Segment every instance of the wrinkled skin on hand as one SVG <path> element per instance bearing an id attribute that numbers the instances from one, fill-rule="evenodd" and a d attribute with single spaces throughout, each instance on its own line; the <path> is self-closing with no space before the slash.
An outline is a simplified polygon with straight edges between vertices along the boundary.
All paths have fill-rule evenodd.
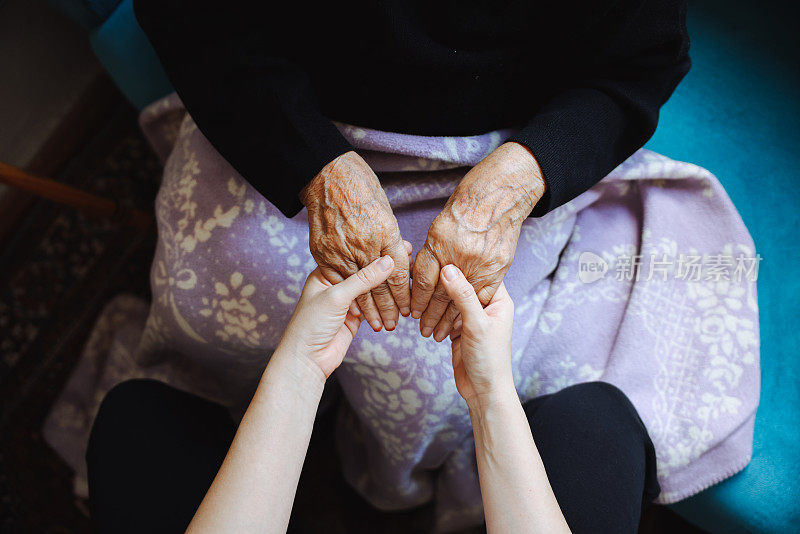
<path id="1" fill-rule="evenodd" d="M 322 273 L 332 283 L 338 283 L 383 255 L 392 256 L 395 268 L 387 281 L 357 299 L 358 307 L 353 310 L 356 314 L 362 313 L 375 332 L 383 326 L 388 330 L 393 330 L 398 320 L 398 311 L 407 317 L 410 311 L 409 257 L 396 220 L 384 191 L 375 173 L 359 155 L 351 151 L 340 156 L 328 164 L 301 192 L 300 199 L 308 209 L 310 250 Z"/>
<path id="2" fill-rule="evenodd" d="M 418 253 L 414 261 L 411 313 L 413 318 L 420 318 L 420 329 L 423 336 L 433 335 L 437 341 L 441 341 L 450 334 L 458 312 L 439 281 L 439 274 L 442 267 L 448 264 L 456 265 L 473 286 L 482 304 L 486 306 L 496 292 L 513 260 L 522 224 L 546 190 L 539 165 L 528 149 L 518 143 L 510 142 L 500 146 L 466 174 L 449 199 L 443 210 L 432 222 L 425 245 Z"/>

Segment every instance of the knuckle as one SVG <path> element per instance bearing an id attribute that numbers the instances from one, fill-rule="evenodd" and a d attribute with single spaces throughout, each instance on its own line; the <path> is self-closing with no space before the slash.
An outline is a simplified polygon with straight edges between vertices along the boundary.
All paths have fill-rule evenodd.
<path id="1" fill-rule="evenodd" d="M 435 288 L 433 282 L 423 277 L 419 278 L 415 278 L 413 281 L 413 286 L 416 291 L 420 291 L 426 293 L 431 291 Z"/>
<path id="2" fill-rule="evenodd" d="M 425 247 L 432 249 L 433 243 L 438 243 L 444 240 L 444 232 L 436 226 L 432 226 L 429 230 L 426 242 Z"/>
<path id="3" fill-rule="evenodd" d="M 434 302 L 440 304 L 445 304 L 445 305 L 449 303 L 451 299 L 450 298 L 446 293 L 438 292 L 438 291 L 433 294 L 432 298 L 432 302 Z"/>
<path id="4" fill-rule="evenodd" d="M 482 305 L 487 305 L 492 299 L 494 295 L 494 291 L 491 291 L 483 287 L 477 294 L 478 298 Z"/>
<path id="5" fill-rule="evenodd" d="M 462 300 L 465 300 L 471 297 L 472 294 L 474 294 L 474 290 L 469 283 L 465 283 L 457 289 L 456 292 L 457 297 Z"/>
<path id="6" fill-rule="evenodd" d="M 437 325 L 439 318 L 427 311 L 427 312 L 420 320 L 420 327 L 429 327 L 433 328 Z"/>
<path id="7" fill-rule="evenodd" d="M 328 260 L 327 265 L 329 268 L 335 271 L 344 277 L 350 276 L 356 272 L 356 269 L 354 269 L 353 265 L 347 263 L 339 258 L 332 258 Z"/>
<path id="8" fill-rule="evenodd" d="M 397 292 L 404 292 L 410 290 L 410 286 L 407 281 L 399 281 L 391 279 L 387 281 L 387 284 L 392 291 Z"/>
<path id="9" fill-rule="evenodd" d="M 357 271 L 356 275 L 358 279 L 362 284 L 367 285 L 371 285 L 372 280 L 372 276 L 368 269 L 362 269 Z"/>
<path id="10" fill-rule="evenodd" d="M 387 284 L 381 284 L 376 287 L 372 289 L 372 294 L 378 297 L 385 298 L 383 299 L 390 297 L 390 293 Z"/>
<path id="11" fill-rule="evenodd" d="M 387 284 L 389 292 L 395 295 L 406 295 L 410 290 L 410 285 L 407 283 L 397 283 L 390 280 L 386 282 Z"/>
<path id="12" fill-rule="evenodd" d="M 439 243 L 443 240 L 441 238 L 435 235 L 431 236 L 430 233 L 418 255 L 422 255 L 429 261 L 434 261 L 438 259 L 437 250 L 437 243 Z"/>
<path id="13" fill-rule="evenodd" d="M 321 253 L 328 254 L 332 255 L 337 253 L 339 249 L 338 242 L 335 241 L 330 237 L 326 235 L 323 235 L 316 239 L 313 240 L 313 247 Z"/>
<path id="14" fill-rule="evenodd" d="M 429 228 L 428 235 L 429 240 L 438 240 L 446 237 L 450 232 L 450 225 L 448 225 L 446 221 L 439 216 L 437 216 L 432 222 Z"/>
<path id="15" fill-rule="evenodd" d="M 408 285 L 410 279 L 409 274 L 407 269 L 401 269 L 397 270 L 396 269 L 388 279 L 388 283 L 394 286 L 404 286 Z"/>
<path id="16" fill-rule="evenodd" d="M 491 275 L 496 275 L 500 271 L 504 269 L 510 264 L 510 260 L 508 256 L 503 253 L 494 253 L 489 255 L 488 261 L 488 265 L 491 266 Z"/>
<path id="17" fill-rule="evenodd" d="M 427 244 L 418 252 L 414 260 L 414 276 L 417 277 L 423 276 L 423 273 L 431 270 L 435 258 L 427 247 Z"/>
<path id="18" fill-rule="evenodd" d="M 368 295 L 360 295 L 356 300 L 360 308 L 367 318 L 371 318 L 376 317 L 377 313 L 375 306 L 372 300 L 366 297 Z"/>

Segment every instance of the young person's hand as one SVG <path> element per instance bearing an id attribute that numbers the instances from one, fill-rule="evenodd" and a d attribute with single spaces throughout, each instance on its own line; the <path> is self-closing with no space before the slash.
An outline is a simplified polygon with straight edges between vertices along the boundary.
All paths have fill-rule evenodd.
<path id="1" fill-rule="evenodd" d="M 511 350 L 510 346 L 514 311 L 514 304 L 502 282 L 484 310 L 473 286 L 459 269 L 453 265 L 446 265 L 441 272 L 440 281 L 460 313 L 460 317 L 456 320 L 451 336 L 454 374 L 458 391 L 468 404 L 480 403 L 496 394 L 506 394 L 510 391 L 515 394 L 510 360 Z"/>
<path id="2" fill-rule="evenodd" d="M 321 370 L 325 377 L 329 376 L 340 364 L 361 323 L 361 316 L 353 303 L 356 298 L 367 293 L 384 282 L 392 272 L 395 266 L 392 256 L 383 256 L 369 264 L 341 282 L 333 284 L 324 277 L 319 267 L 308 276 L 299 301 L 276 352 L 290 351 L 296 358 L 306 358 Z"/>
<path id="3" fill-rule="evenodd" d="M 282 339 L 272 356 L 238 429 L 225 460 L 188 528 L 188 532 L 286 532 L 297 486 L 326 379 L 341 363 L 361 321 L 355 313 L 354 300 L 385 282 L 395 267 L 392 257 L 385 256 L 372 262 L 348 278 L 334 284 L 324 277 L 319 267 L 308 276 L 299 301 Z"/>
<path id="4" fill-rule="evenodd" d="M 502 282 L 484 310 L 473 286 L 455 265 L 446 265 L 438 278 L 460 313 L 451 333 L 454 372 L 457 389 L 468 404 L 473 431 L 476 455 L 487 532 L 571 532 L 552 490 L 540 455 L 535 445 L 530 426 L 514 386 L 510 360 L 514 305 Z"/>

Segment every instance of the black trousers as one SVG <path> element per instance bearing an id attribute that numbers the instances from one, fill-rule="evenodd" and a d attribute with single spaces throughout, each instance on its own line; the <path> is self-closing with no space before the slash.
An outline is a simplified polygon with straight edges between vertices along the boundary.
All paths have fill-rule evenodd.
<path id="1" fill-rule="evenodd" d="M 134 380 L 119 385 L 110 391 L 103 402 L 94 424 L 87 453 L 91 513 L 94 526 L 98 532 L 184 532 L 222 462 L 235 433 L 234 422 L 223 407 L 152 380 Z M 557 500 L 573 532 L 636 532 L 642 510 L 659 494 L 653 445 L 634 407 L 620 390 L 606 383 L 592 382 L 572 386 L 557 393 L 532 400 L 524 406 L 535 440 Z"/>

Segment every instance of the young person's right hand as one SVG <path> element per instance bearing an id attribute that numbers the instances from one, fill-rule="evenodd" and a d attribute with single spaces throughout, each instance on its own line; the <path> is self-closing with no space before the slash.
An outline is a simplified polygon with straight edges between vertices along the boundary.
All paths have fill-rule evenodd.
<path id="1" fill-rule="evenodd" d="M 469 405 L 491 400 L 494 395 L 506 395 L 510 392 L 515 393 L 510 359 L 511 351 L 510 347 L 514 310 L 514 305 L 502 282 L 487 306 L 483 307 L 472 285 L 455 265 L 447 265 L 441 270 L 441 282 L 460 313 L 460 317 L 455 322 L 451 335 L 454 373 L 458 391 Z"/>
<path id="2" fill-rule="evenodd" d="M 502 282 L 485 310 L 472 286 L 458 268 L 448 264 L 442 269 L 440 278 L 446 291 L 460 313 L 451 334 L 454 372 L 457 389 L 468 404 L 473 431 L 477 464 L 487 532 L 524 532 L 539 533 L 570 532 L 552 489 L 540 455 L 535 445 L 530 426 L 514 386 L 511 364 L 511 339 L 514 309 L 512 300 Z"/>

